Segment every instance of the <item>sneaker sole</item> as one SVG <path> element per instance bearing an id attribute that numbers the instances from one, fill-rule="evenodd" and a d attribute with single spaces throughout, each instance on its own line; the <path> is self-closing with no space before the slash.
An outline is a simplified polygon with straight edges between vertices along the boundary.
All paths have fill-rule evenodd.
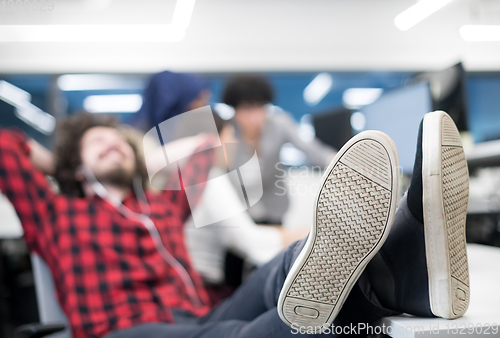
<path id="1" fill-rule="evenodd" d="M 441 111 L 427 114 L 424 118 L 423 131 L 423 155 L 422 164 L 424 229 L 429 282 L 429 293 L 431 310 L 435 316 L 451 319 L 462 316 L 467 310 L 469 303 L 469 273 L 466 246 L 465 225 L 469 192 L 469 178 L 467 164 L 458 131 L 449 115 Z"/>
<path id="2" fill-rule="evenodd" d="M 321 181 L 319 192 L 315 200 L 315 210 L 312 230 L 302 250 L 293 265 L 285 281 L 278 300 L 278 312 L 281 319 L 289 326 L 309 326 L 326 328 L 330 326 L 336 317 L 349 293 L 368 263 L 378 251 L 386 239 L 393 221 L 396 207 L 399 176 L 399 167 L 397 149 L 393 141 L 386 134 L 376 131 L 366 131 L 354 137 L 344 145 L 327 169 Z"/>

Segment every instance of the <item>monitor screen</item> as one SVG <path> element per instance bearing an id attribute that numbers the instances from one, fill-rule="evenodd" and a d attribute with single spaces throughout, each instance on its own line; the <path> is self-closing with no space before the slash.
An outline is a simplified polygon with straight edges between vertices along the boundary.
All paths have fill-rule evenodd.
<path id="1" fill-rule="evenodd" d="M 316 137 L 324 143 L 338 150 L 353 136 L 350 120 L 351 118 L 351 110 L 341 108 L 313 115 L 313 125 L 315 129 Z"/>
<path id="2" fill-rule="evenodd" d="M 417 84 L 397 89 L 384 94 L 375 102 L 362 108 L 361 112 L 365 115 L 366 121 L 365 130 L 378 130 L 383 132 L 390 136 L 394 141 L 398 149 L 400 166 L 405 174 L 411 174 L 413 167 L 416 149 L 419 124 L 424 115 L 432 110 L 432 101 L 429 86 L 426 82 Z"/>
<path id="3" fill-rule="evenodd" d="M 433 110 L 442 110 L 448 113 L 455 123 L 459 131 L 468 131 L 468 125 L 467 103 L 466 86 L 466 72 L 461 62 L 453 66 L 437 72 L 431 72 L 421 73 L 415 76 L 414 81 L 419 82 L 426 82 L 430 83 L 430 87 L 433 104 Z"/>
<path id="4" fill-rule="evenodd" d="M 469 90 L 470 96 L 469 102 L 470 112 L 469 127 L 476 143 L 491 141 L 500 139 L 500 78 L 489 75 L 475 74 L 470 80 Z"/>

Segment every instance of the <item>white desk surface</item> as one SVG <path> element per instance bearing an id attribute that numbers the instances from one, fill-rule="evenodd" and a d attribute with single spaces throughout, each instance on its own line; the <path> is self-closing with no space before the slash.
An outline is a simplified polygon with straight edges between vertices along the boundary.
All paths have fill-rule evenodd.
<path id="1" fill-rule="evenodd" d="M 440 318 L 420 318 L 409 316 L 385 317 L 380 323 L 391 327 L 391 337 L 396 338 L 449 336 L 488 337 L 500 337 L 500 248 L 475 244 L 468 244 L 468 255 L 470 275 L 470 305 L 465 315 L 454 320 L 448 320 Z"/>

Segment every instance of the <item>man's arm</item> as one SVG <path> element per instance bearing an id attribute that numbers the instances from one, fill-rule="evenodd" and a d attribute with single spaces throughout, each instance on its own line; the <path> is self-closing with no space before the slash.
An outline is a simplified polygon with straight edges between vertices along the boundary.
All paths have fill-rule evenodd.
<path id="1" fill-rule="evenodd" d="M 30 158 L 32 152 L 23 134 L 7 130 L 0 129 L 0 189 L 12 203 L 20 220 L 24 230 L 26 241 L 30 247 L 39 242 L 41 235 L 51 235 L 45 232 L 51 231 L 49 225 L 50 220 L 55 218 L 56 212 L 54 204 L 56 196 L 49 186 L 43 173 L 35 167 Z"/>
<path id="2" fill-rule="evenodd" d="M 207 136 L 208 135 L 200 134 L 195 136 L 183 138 L 170 142 L 162 146 L 158 146 L 150 145 L 149 148 L 144 150 L 149 154 L 147 162 L 149 172 L 157 172 L 161 170 L 163 174 L 170 174 L 177 169 L 175 165 L 170 165 L 165 168 L 161 168 L 164 164 L 165 153 L 170 154 L 192 154 L 202 143 L 206 142 Z M 143 147 L 146 147 L 147 142 L 145 142 Z"/>
<path id="3" fill-rule="evenodd" d="M 178 169 L 170 174 L 174 177 L 168 179 L 163 196 L 172 203 L 173 201 L 182 209 L 182 222 L 184 223 L 191 213 L 191 207 L 194 207 L 199 201 L 204 189 L 208 176 L 210 170 L 214 163 L 215 153 L 222 151 L 222 147 L 212 148 L 209 146 L 216 143 L 213 135 L 205 135 L 192 155 L 178 162 Z M 179 190 L 177 175 L 180 179 L 181 185 L 181 190 Z M 177 165 L 171 165 L 176 169 Z"/>
<path id="4" fill-rule="evenodd" d="M 28 139 L 27 144 L 30 149 L 30 159 L 35 168 L 36 168 L 46 175 L 54 175 L 55 169 L 55 161 L 52 153 L 33 139 Z"/>

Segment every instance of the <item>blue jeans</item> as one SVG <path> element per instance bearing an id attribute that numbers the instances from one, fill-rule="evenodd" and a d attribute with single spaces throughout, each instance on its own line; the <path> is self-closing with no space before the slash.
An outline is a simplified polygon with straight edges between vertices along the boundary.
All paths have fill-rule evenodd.
<path id="1" fill-rule="evenodd" d="M 208 315 L 198 318 L 181 311 L 173 310 L 175 323 L 148 323 L 137 325 L 131 328 L 115 331 L 104 338 L 130 338 L 134 337 L 155 338 L 251 338 L 274 338 L 297 337 L 298 330 L 290 327 L 283 323 L 279 317 L 276 308 L 279 295 L 285 279 L 298 252 L 303 246 L 305 239 L 295 243 L 268 263 L 254 272 L 243 285 L 239 287 L 233 295 L 211 311 Z M 333 325 L 345 327 L 355 327 L 359 323 L 370 323 L 396 313 L 382 307 L 367 296 L 357 282 L 343 306 Z M 300 337 L 316 337 L 339 336 L 331 334 L 304 334 Z M 359 332 L 359 336 L 366 335 Z"/>

